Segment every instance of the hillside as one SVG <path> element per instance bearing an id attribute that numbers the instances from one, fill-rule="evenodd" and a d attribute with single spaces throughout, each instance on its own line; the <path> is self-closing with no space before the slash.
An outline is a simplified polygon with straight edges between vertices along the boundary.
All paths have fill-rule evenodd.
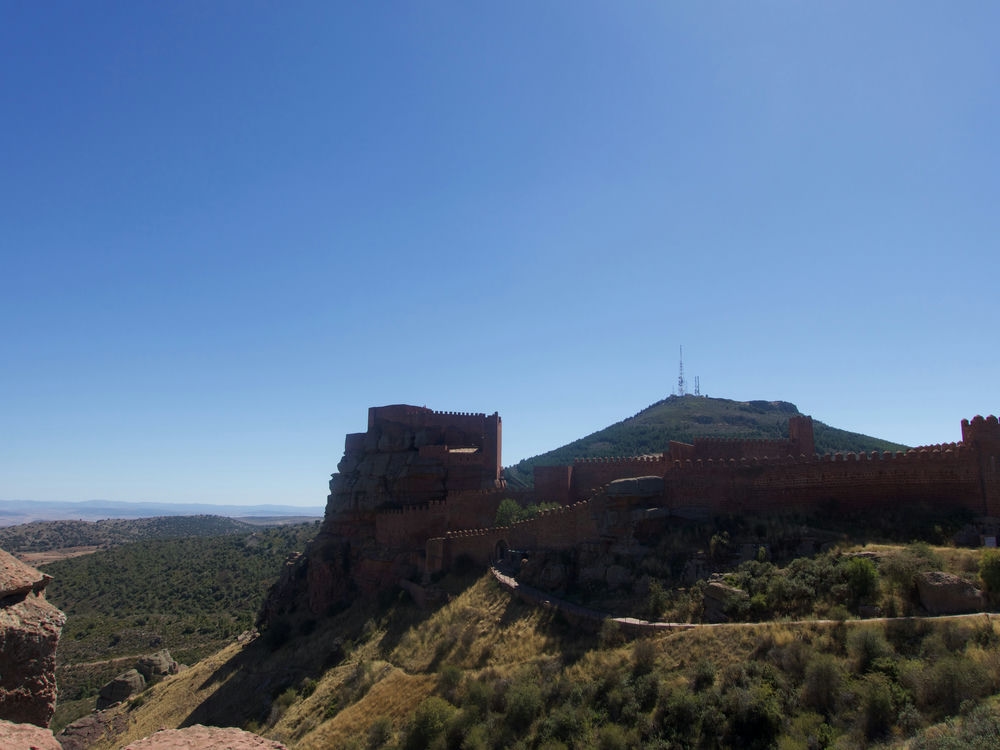
<path id="1" fill-rule="evenodd" d="M 168 516 L 132 519 L 112 518 L 94 522 L 79 520 L 39 521 L 0 528 L 0 548 L 15 554 L 40 552 L 81 547 L 110 547 L 141 541 L 187 537 L 212 537 L 230 534 L 249 534 L 260 527 L 253 524 L 217 515 L 196 515 L 192 516 Z"/>
<path id="2" fill-rule="evenodd" d="M 47 598 L 68 616 L 59 642 L 57 677 L 60 692 L 56 720 L 65 721 L 92 709 L 97 689 L 139 656 L 166 647 L 179 662 L 191 663 L 218 649 L 252 626 L 264 596 L 292 552 L 301 552 L 318 529 L 315 523 L 270 528 L 248 527 L 249 531 L 218 536 L 193 536 L 165 539 L 151 539 L 123 544 L 88 555 L 51 563 L 42 569 L 54 578 L 46 590 Z"/>
<path id="3" fill-rule="evenodd" d="M 778 622 L 677 630 L 630 642 L 613 626 L 595 633 L 575 627 L 557 612 L 519 602 L 488 577 L 440 582 L 454 598 L 428 613 L 402 598 L 356 603 L 347 611 L 317 621 L 299 618 L 278 638 L 265 636 L 246 646 L 232 645 L 188 671 L 167 679 L 130 702 L 124 735 L 106 738 L 97 748 L 117 748 L 162 726 L 238 725 L 296 748 L 549 748 L 768 748 L 927 747 L 990 747 L 999 725 L 996 697 L 1000 676 L 997 625 L 987 617 L 889 622 L 829 621 L 802 624 Z M 895 584 L 880 574 L 877 583 L 888 593 Z"/>
<path id="4" fill-rule="evenodd" d="M 524 460 L 513 466 L 505 468 L 505 476 L 510 487 L 525 487 L 533 484 L 533 466 L 538 465 L 569 465 L 577 458 L 612 456 L 636 456 L 663 452 L 671 440 L 690 443 L 697 437 L 751 438 L 770 439 L 787 437 L 788 418 L 801 413 L 793 403 L 758 401 L 740 402 L 727 399 L 687 396 L 681 397 L 671 396 L 650 406 L 633 416 L 546 453 Z M 818 453 L 905 450 L 906 446 L 835 428 L 814 420 L 815 447 Z"/>

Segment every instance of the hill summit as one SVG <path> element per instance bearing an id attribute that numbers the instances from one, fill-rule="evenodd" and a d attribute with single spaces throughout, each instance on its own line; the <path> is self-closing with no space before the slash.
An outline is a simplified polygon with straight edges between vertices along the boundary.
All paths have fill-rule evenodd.
<path id="1" fill-rule="evenodd" d="M 777 439 L 787 436 L 789 418 L 802 415 L 795 404 L 783 401 L 742 401 L 686 395 L 670 396 L 647 407 L 633 416 L 546 453 L 523 460 L 503 471 L 509 487 L 532 487 L 534 466 L 569 465 L 576 459 L 618 456 L 638 456 L 662 453 L 671 441 L 690 443 L 696 438 Z M 814 420 L 815 448 L 818 453 L 889 451 L 905 450 L 907 446 L 832 427 Z"/>

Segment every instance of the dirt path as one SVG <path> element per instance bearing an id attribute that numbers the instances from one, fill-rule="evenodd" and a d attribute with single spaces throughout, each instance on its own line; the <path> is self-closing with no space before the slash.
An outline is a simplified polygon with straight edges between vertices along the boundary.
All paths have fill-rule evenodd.
<path id="1" fill-rule="evenodd" d="M 593 610 L 553 596 L 539 589 L 518 583 L 515 579 L 491 566 L 491 572 L 499 583 L 524 601 L 545 608 L 555 609 L 577 620 L 586 620 L 596 624 L 609 620 L 619 624 L 625 632 L 644 633 L 703 628 L 734 627 L 757 627 L 767 623 L 757 622 L 704 623 L 654 622 L 631 617 L 616 617 L 611 614 Z M 878 622 L 882 623 L 896 621 L 963 619 L 979 617 L 991 618 L 990 612 L 976 612 L 965 614 L 925 616 L 888 617 L 866 618 L 862 620 L 851 620 L 848 622 Z M 824 624 L 836 624 L 845 621 L 826 619 L 806 619 L 789 621 L 781 620 L 782 624 L 793 625 Z"/>
<path id="2" fill-rule="evenodd" d="M 88 555 L 98 551 L 102 546 L 82 546 L 50 550 L 42 552 L 30 552 L 18 553 L 17 556 L 23 562 L 34 567 L 41 567 L 47 564 L 61 560 Z"/>

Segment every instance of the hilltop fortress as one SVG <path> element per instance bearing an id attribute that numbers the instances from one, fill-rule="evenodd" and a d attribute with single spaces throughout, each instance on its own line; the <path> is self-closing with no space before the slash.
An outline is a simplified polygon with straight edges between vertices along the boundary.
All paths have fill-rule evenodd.
<path id="1" fill-rule="evenodd" d="M 356 595 L 425 579 L 463 560 L 484 565 L 504 556 L 507 550 L 550 552 L 586 548 L 634 555 L 649 551 L 636 541 L 638 528 L 652 521 L 661 524 L 722 514 L 861 510 L 924 504 L 964 509 L 978 516 L 1000 517 L 1000 424 L 995 416 L 961 421 L 962 442 L 924 446 L 896 453 L 816 455 L 811 416 L 790 416 L 787 438 L 775 440 L 696 439 L 691 443 L 670 442 L 661 454 L 643 457 L 583 459 L 570 466 L 535 467 L 535 489 L 515 492 L 506 487 L 501 466 L 501 419 L 498 415 L 440 412 L 407 404 L 369 408 L 367 432 L 347 435 L 344 456 L 331 480 L 326 514 L 321 530 L 305 555 L 290 565 L 266 604 L 262 619 L 286 610 L 304 597 L 316 615 L 348 601 Z M 556 502 L 560 507 L 513 526 L 496 528 L 493 524 L 500 501 L 508 496 L 523 502 Z"/>

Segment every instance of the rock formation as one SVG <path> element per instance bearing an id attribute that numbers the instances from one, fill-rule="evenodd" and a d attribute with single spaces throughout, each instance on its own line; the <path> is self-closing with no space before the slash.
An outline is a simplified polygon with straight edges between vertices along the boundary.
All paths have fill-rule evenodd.
<path id="1" fill-rule="evenodd" d="M 423 557 L 426 540 L 449 529 L 491 524 L 504 487 L 501 463 L 501 421 L 498 415 L 435 412 L 424 407 L 400 405 L 369 408 L 367 432 L 346 435 L 344 456 L 331 480 L 325 520 L 303 557 L 291 560 L 262 608 L 259 624 L 262 628 L 281 615 L 298 610 L 320 615 L 348 602 L 354 597 L 397 584 L 402 579 L 419 580 L 425 570 Z"/>
<path id="2" fill-rule="evenodd" d="M 155 653 L 140 657 L 136 665 L 136 670 L 141 673 L 147 683 L 152 684 L 166 676 L 176 674 L 179 670 L 179 665 L 171 656 L 168 650 L 164 649 Z"/>
<path id="3" fill-rule="evenodd" d="M 47 728 L 55 708 L 56 698 L 55 665 L 56 650 L 65 615 L 44 599 L 44 589 L 51 577 L 19 561 L 7 552 L 0 550 L 0 718 L 17 723 L 28 723 Z"/>
<path id="4" fill-rule="evenodd" d="M 155 653 L 140 657 L 135 667 L 120 674 L 100 689 L 96 706 L 98 711 L 109 708 L 146 689 L 147 685 L 151 685 L 168 675 L 175 674 L 179 671 L 179 666 L 167 649 Z"/>
<path id="5" fill-rule="evenodd" d="M 125 700 L 131 696 L 144 690 L 146 686 L 146 681 L 143 675 L 137 670 L 133 668 L 120 674 L 106 684 L 100 689 L 96 705 L 97 710 L 104 710 Z"/>
<path id="6" fill-rule="evenodd" d="M 985 602 L 982 592 L 958 576 L 940 571 L 921 572 L 915 577 L 921 605 L 931 615 L 960 614 L 981 611 Z"/>
<path id="7" fill-rule="evenodd" d="M 16 724 L 0 719 L 0 748 L 7 750 L 63 750 L 63 748 L 48 729 L 41 728 L 32 724 Z"/>
<path id="8" fill-rule="evenodd" d="M 229 750 L 287 750 L 286 746 L 279 742 L 267 739 L 255 734 L 234 728 L 220 728 L 195 725 L 182 729 L 174 729 L 162 730 L 137 742 L 127 745 L 123 750 L 189 750 L 193 748 L 225 748 Z"/>

